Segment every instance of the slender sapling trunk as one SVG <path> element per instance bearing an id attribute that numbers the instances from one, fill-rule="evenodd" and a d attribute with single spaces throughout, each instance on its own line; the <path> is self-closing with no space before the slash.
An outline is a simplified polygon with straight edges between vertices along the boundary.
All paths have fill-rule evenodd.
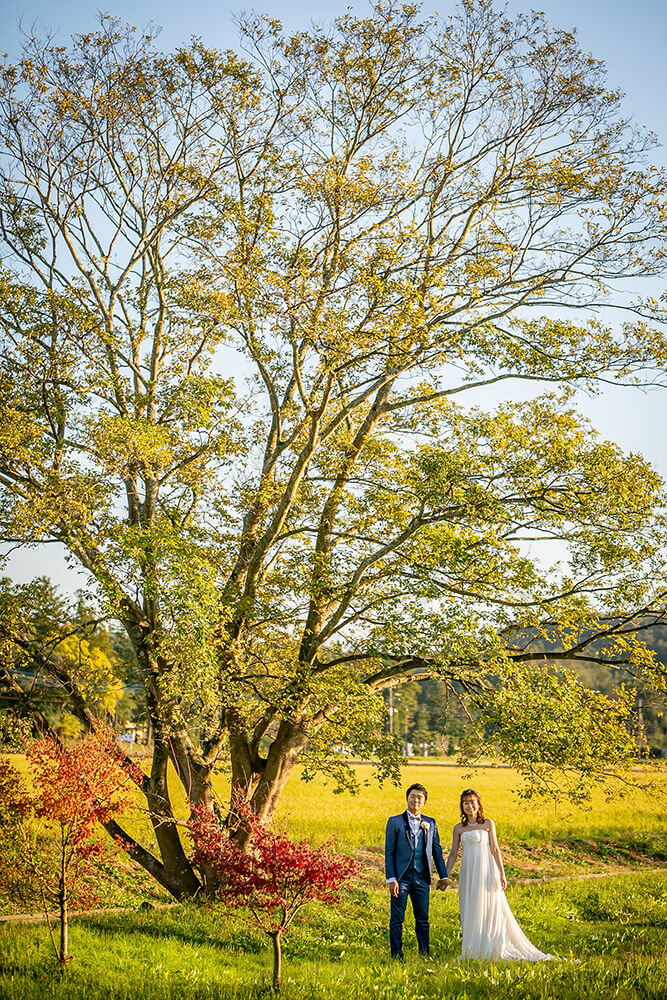
<path id="1" fill-rule="evenodd" d="M 273 989 L 277 991 L 280 989 L 281 965 L 281 931 L 279 930 L 271 933 L 273 945 Z"/>

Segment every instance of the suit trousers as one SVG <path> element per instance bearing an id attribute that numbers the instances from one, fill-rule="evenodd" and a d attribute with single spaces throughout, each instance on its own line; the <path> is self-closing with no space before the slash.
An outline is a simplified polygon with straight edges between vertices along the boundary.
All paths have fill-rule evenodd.
<path id="1" fill-rule="evenodd" d="M 429 955 L 429 901 L 430 887 L 423 877 L 413 869 L 405 873 L 399 881 L 399 895 L 390 897 L 390 921 L 389 926 L 390 948 L 392 957 L 403 958 L 402 944 L 403 926 L 408 897 L 411 901 L 415 922 L 415 929 L 419 953 L 425 955 Z"/>

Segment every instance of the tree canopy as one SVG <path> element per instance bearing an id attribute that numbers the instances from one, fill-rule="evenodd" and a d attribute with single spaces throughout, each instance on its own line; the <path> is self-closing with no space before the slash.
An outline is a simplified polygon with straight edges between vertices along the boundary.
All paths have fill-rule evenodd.
<path id="1" fill-rule="evenodd" d="M 511 18 L 487 0 L 465 0 L 452 16 L 421 21 L 417 7 L 379 0 L 367 18 L 345 13 L 332 24 L 285 36 L 279 22 L 256 15 L 240 20 L 241 53 L 217 52 L 198 39 L 172 53 L 159 52 L 152 37 L 104 16 L 99 32 L 74 37 L 69 50 L 29 37 L 20 63 L 3 62 L 0 79 L 0 324 L 3 340 L 0 382 L 0 519 L 4 538 L 16 546 L 58 542 L 90 573 L 103 613 L 122 622 L 134 649 L 156 740 L 143 787 L 154 820 L 156 854 L 124 837 L 129 849 L 175 894 L 197 891 L 198 881 L 181 846 L 165 779 L 171 760 L 194 806 L 212 807 L 211 769 L 229 760 L 234 791 L 268 822 L 294 762 L 351 780 L 335 748 L 344 742 L 376 758 L 381 773 L 396 773 L 396 744 L 383 730 L 383 688 L 437 676 L 516 763 L 525 762 L 532 696 L 552 737 L 536 744 L 527 774 L 544 777 L 537 764 L 591 776 L 631 755 L 626 700 L 588 695 L 552 664 L 586 658 L 617 665 L 664 686 L 665 670 L 643 646 L 637 628 L 663 614 L 663 484 L 644 460 L 602 440 L 577 413 L 573 391 L 610 382 L 651 382 L 667 355 L 661 302 L 628 298 L 629 280 L 663 273 L 665 222 L 665 174 L 650 165 L 652 138 L 623 117 L 620 94 L 607 90 L 603 66 L 537 13 Z M 43 668 L 64 679 L 85 725 L 95 726 L 83 693 L 56 648 L 43 656 Z M 30 627 L 4 616 L 5 643 L 31 643 Z M 483 406 L 485 388 L 505 382 L 511 398 L 493 410 Z M 585 748 L 571 740 L 584 726 L 592 736 Z"/>

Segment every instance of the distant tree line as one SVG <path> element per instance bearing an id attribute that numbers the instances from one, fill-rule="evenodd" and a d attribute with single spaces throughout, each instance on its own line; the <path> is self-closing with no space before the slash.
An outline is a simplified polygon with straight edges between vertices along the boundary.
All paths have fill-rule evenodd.
<path id="1" fill-rule="evenodd" d="M 448 693 L 446 685 L 438 680 L 427 680 L 404 687 L 386 696 L 387 726 L 400 742 L 405 753 L 417 755 L 451 755 L 457 752 L 471 726 L 470 720 L 461 704 Z M 635 735 L 641 751 L 649 755 L 662 755 L 667 749 L 667 706 L 663 698 L 629 675 L 623 679 L 617 668 L 596 664 L 575 663 L 570 665 L 585 686 L 608 696 L 615 694 L 622 683 L 636 690 L 634 718 Z M 647 646 L 655 655 L 657 661 L 667 669 L 667 626 L 651 626 L 644 634 Z"/>

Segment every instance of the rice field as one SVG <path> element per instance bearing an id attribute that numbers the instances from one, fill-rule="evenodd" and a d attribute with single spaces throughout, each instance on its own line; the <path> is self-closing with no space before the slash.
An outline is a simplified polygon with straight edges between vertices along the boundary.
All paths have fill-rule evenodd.
<path id="1" fill-rule="evenodd" d="M 334 836 L 342 848 L 381 846 L 387 817 L 405 809 L 405 788 L 414 781 L 423 783 L 429 792 L 425 813 L 435 817 L 443 842 L 449 837 L 453 826 L 459 819 L 459 795 L 464 788 L 473 787 L 480 793 L 487 814 L 495 820 L 500 840 L 542 842 L 554 839 L 626 839 L 662 833 L 667 830 L 667 768 L 635 774 L 634 779 L 652 787 L 648 790 L 633 790 L 622 784 L 593 791 L 591 802 L 579 806 L 536 799 L 528 802 L 519 798 L 520 776 L 509 768 L 486 767 L 471 771 L 460 767 L 417 764 L 405 768 L 401 787 L 386 785 L 380 788 L 372 779 L 368 765 L 356 765 L 356 772 L 361 782 L 367 781 L 356 795 L 336 794 L 320 778 L 304 784 L 297 769 L 290 778 L 283 794 L 276 822 L 286 828 L 292 836 L 320 842 Z M 229 793 L 226 784 L 221 780 L 217 788 L 224 803 Z"/>

